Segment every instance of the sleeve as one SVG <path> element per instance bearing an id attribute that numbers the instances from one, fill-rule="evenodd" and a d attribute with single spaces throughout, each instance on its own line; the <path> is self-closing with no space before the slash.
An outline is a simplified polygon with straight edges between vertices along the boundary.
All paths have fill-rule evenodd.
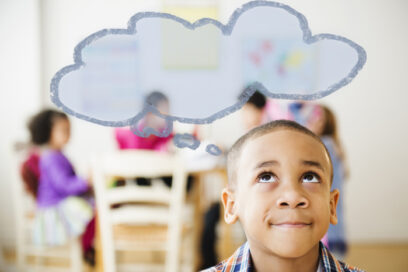
<path id="1" fill-rule="evenodd" d="M 117 128 L 115 130 L 115 137 L 117 144 L 120 150 L 121 149 L 125 149 L 125 145 L 123 129 Z"/>
<path id="2" fill-rule="evenodd" d="M 168 151 L 168 142 L 172 140 L 174 135 L 172 134 L 168 135 L 170 136 L 164 137 L 158 137 L 157 141 L 153 148 L 155 151 L 166 152 Z"/>
<path id="3" fill-rule="evenodd" d="M 43 165 L 43 171 L 47 172 L 47 177 L 50 181 L 56 191 L 66 196 L 77 195 L 87 191 L 89 188 L 86 180 L 75 175 L 71 166 L 68 161 L 65 161 L 58 157 L 52 158 L 50 155 L 45 161 Z"/>
<path id="4" fill-rule="evenodd" d="M 139 137 L 132 132 L 130 128 L 116 128 L 115 131 L 115 138 L 117 143 L 120 150 L 127 149 L 138 149 L 143 148 L 143 146 L 145 138 L 141 137 Z"/>

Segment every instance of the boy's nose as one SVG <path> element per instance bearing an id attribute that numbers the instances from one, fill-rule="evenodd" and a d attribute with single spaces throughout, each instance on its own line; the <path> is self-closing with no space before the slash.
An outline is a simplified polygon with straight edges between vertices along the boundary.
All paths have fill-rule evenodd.
<path id="1" fill-rule="evenodd" d="M 289 190 L 291 191 L 286 191 L 282 193 L 280 197 L 277 200 L 277 204 L 278 208 L 307 208 L 309 204 L 309 201 L 299 192 L 295 190 Z"/>

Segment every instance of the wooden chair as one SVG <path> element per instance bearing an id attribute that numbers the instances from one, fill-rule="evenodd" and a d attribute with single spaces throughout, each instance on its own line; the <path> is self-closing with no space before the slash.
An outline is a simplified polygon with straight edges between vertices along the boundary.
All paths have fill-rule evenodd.
<path id="1" fill-rule="evenodd" d="M 27 148 L 20 144 L 15 146 L 15 168 L 13 172 L 13 191 L 15 203 L 15 211 L 16 233 L 17 237 L 16 242 L 16 249 L 17 271 L 25 272 L 28 271 L 66 271 L 77 272 L 82 271 L 82 260 L 80 243 L 78 239 L 74 239 L 63 246 L 38 246 L 33 243 L 32 237 L 36 206 L 34 197 L 25 190 L 20 173 L 20 169 L 23 159 L 27 157 Z M 56 259 L 63 261 L 65 265 L 57 265 Z"/>
<path id="2" fill-rule="evenodd" d="M 3 248 L 0 243 L 0 271 L 6 271 L 6 266 L 3 256 Z"/>
<path id="3" fill-rule="evenodd" d="M 186 224 L 187 219 L 193 219 L 192 215 L 184 216 L 187 174 L 179 157 L 150 151 L 134 150 L 122 151 L 94 158 L 92 165 L 93 180 L 99 224 L 99 231 L 101 238 L 103 267 L 105 272 L 112 272 L 117 271 L 117 264 L 116 251 L 160 251 L 165 252 L 165 259 L 164 266 L 143 263 L 133 267 L 128 271 L 164 271 L 169 272 L 192 271 L 192 260 L 181 266 L 181 257 L 182 235 L 183 229 L 187 229 Z M 113 187 L 108 185 L 116 178 L 133 180 L 137 177 L 150 178 L 157 178 L 164 176 L 172 176 L 172 184 L 171 188 L 164 186 L 131 186 Z M 122 228 L 122 235 L 126 230 L 125 226 L 135 226 L 136 230 L 128 229 L 128 234 L 133 238 L 115 237 L 114 229 Z M 154 233 L 160 228 L 164 230 L 164 234 Z M 183 252 L 194 253 L 193 248 Z M 120 204 L 124 205 L 117 208 L 111 208 Z"/>

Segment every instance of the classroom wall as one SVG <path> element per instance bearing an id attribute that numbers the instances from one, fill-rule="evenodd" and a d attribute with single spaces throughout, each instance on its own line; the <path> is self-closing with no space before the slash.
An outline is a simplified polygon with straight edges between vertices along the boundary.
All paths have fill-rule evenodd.
<path id="1" fill-rule="evenodd" d="M 13 214 L 14 206 L 12 195 L 12 170 L 14 170 L 12 147 L 14 142 L 18 139 L 24 139 L 28 137 L 25 127 L 27 117 L 37 111 L 40 105 L 40 81 L 39 18 L 38 1 L 12 0 L 1 0 L 0 5 L 0 35 L 1 39 L 0 46 L 0 125 L 1 129 L 0 136 L 0 244 L 14 245 L 15 237 L 15 227 Z"/>
<path id="2" fill-rule="evenodd" d="M 351 175 L 346 188 L 346 205 L 348 234 L 351 240 L 375 242 L 382 241 L 408 241 L 408 218 L 406 212 L 408 205 L 405 195 L 408 191 L 408 184 L 405 180 L 404 163 L 407 159 L 408 149 L 404 141 L 408 135 L 408 129 L 402 117 L 408 116 L 408 110 L 405 106 L 408 96 L 403 83 L 408 74 L 404 64 L 408 62 L 408 55 L 404 50 L 408 42 L 405 27 L 408 21 L 404 13 L 408 6 L 404 1 L 355 1 L 294 0 L 283 1 L 307 16 L 312 33 L 332 33 L 344 36 L 360 44 L 366 49 L 368 57 L 366 66 L 350 85 L 322 100 L 333 108 L 338 116 L 341 134 L 349 162 Z M 0 133 L 0 157 L 0 222 L 12 222 L 12 208 L 10 204 L 10 189 L 7 185 L 10 175 L 9 162 L 10 154 L 6 152 L 14 139 L 25 139 L 24 120 L 42 104 L 49 105 L 48 94 L 50 80 L 57 70 L 72 62 L 73 48 L 78 42 L 91 33 L 103 28 L 123 28 L 132 14 L 144 10 L 160 11 L 163 1 L 122 0 L 118 1 L 74 0 L 13 1 L 3 0 L 0 4 L 0 34 L 9 35 L 11 22 L 15 31 L 6 44 L 0 43 L 2 60 L 9 65 L 1 64 L 0 82 L 2 111 L 1 126 L 10 129 L 10 133 Z M 115 148 L 111 129 L 72 118 L 73 130 L 72 140 L 66 151 L 79 169 L 80 173 L 87 174 L 87 162 L 91 153 L 100 150 L 111 150 Z M 237 138 L 239 123 L 239 112 L 213 124 L 210 129 L 213 139 L 229 145 Z M 216 2 L 220 8 L 220 18 L 225 22 L 234 9 L 246 1 L 223 0 Z M 12 224 L 0 223 L 0 242 L 11 244 L 15 236 Z M 28 96 L 28 100 L 18 101 L 15 97 Z M 18 61 L 12 61 L 12 56 L 16 56 Z M 41 30 L 41 40 L 37 34 Z M 23 74 L 24 80 L 19 80 Z"/>

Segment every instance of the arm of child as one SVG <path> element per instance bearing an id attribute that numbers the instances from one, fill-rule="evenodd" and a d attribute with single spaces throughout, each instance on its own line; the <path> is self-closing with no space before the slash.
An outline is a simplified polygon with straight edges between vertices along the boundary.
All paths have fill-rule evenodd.
<path id="1" fill-rule="evenodd" d="M 88 182 L 84 179 L 76 175 L 75 174 L 72 167 L 68 161 L 65 161 L 57 157 L 46 160 L 43 164 L 43 169 L 41 172 L 45 172 L 51 183 L 57 191 L 66 196 L 73 195 L 77 195 L 85 192 L 89 189 Z"/>

